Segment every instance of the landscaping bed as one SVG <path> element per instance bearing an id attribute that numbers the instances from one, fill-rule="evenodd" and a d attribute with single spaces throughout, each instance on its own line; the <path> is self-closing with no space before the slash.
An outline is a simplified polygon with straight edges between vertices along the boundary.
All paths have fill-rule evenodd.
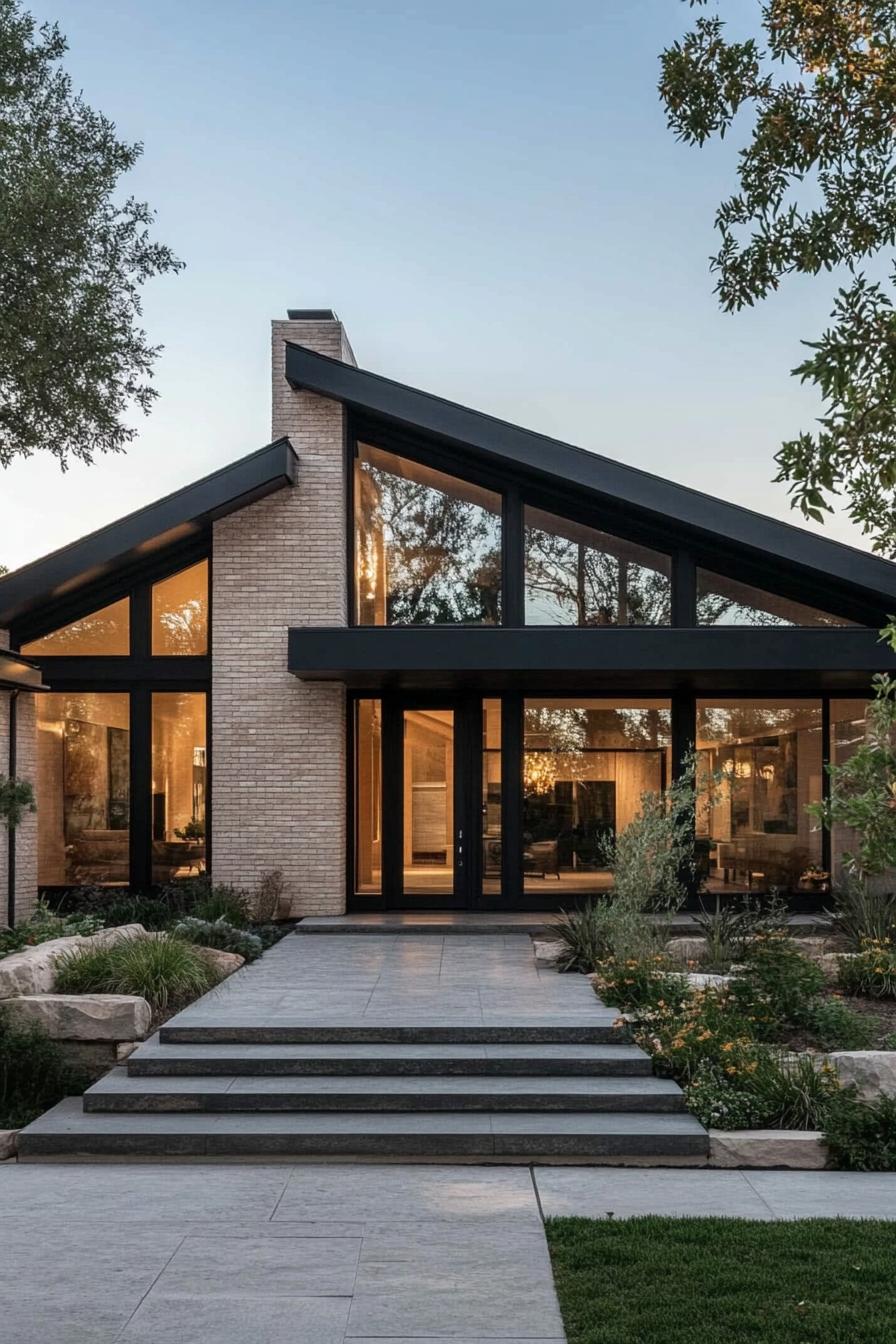
<path id="1" fill-rule="evenodd" d="M 896 1258 L 896 1224 L 878 1221 L 812 1220 L 786 1222 L 754 1222 L 737 1219 L 648 1217 L 605 1222 L 578 1218 L 551 1218 L 545 1223 L 557 1290 L 569 1344 L 762 1344 L 877 1344 L 896 1338 L 896 1298 L 892 1291 L 892 1267 Z"/>

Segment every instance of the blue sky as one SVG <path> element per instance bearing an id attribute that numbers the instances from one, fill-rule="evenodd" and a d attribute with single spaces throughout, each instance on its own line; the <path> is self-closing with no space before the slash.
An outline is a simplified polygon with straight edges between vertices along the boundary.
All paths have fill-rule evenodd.
<path id="1" fill-rule="evenodd" d="M 270 427 L 269 320 L 291 306 L 333 306 L 344 321 L 362 366 L 794 522 L 784 488 L 770 484 L 777 444 L 812 422 L 815 402 L 787 373 L 801 357 L 799 341 L 822 330 L 834 296 L 831 278 L 793 281 L 757 310 L 727 317 L 717 309 L 708 268 L 714 207 L 732 189 L 736 139 L 698 151 L 675 143 L 656 97 L 659 51 L 688 25 L 693 10 L 673 0 L 303 0 L 58 0 L 29 6 L 41 18 L 57 18 L 71 43 L 67 66 L 89 101 L 114 118 L 123 136 L 144 141 L 145 153 L 128 186 L 158 209 L 157 233 L 188 263 L 183 274 L 152 281 L 145 291 L 145 326 L 165 349 L 157 368 L 158 403 L 127 454 L 61 473 L 55 463 L 31 458 L 0 474 L 0 560 L 13 567 L 267 443 Z M 755 20 L 758 0 L 719 0 L 738 33 Z M 860 541 L 847 522 L 838 519 L 825 530 L 843 540 Z"/>

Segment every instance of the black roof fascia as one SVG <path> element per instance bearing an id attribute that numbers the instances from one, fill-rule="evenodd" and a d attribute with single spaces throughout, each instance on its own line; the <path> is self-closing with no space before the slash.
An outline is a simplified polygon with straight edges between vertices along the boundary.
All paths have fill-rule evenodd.
<path id="1" fill-rule="evenodd" d="M 236 511 L 282 487 L 296 483 L 299 462 L 290 442 L 284 437 L 221 469 L 0 579 L 0 626 L 6 626 L 39 607 L 108 575 L 111 571 L 151 555 L 206 528 L 214 520 Z"/>
<path id="2" fill-rule="evenodd" d="M 671 519 L 710 542 L 723 540 L 837 581 L 886 602 L 896 599 L 896 564 L 860 550 L 602 456 L 521 427 L 287 342 L 285 368 L 290 385 L 338 400 L 360 412 L 472 451 L 490 464 L 524 471 L 531 476 L 580 488 L 666 522 Z"/>
<path id="3" fill-rule="evenodd" d="M 575 627 L 441 627 L 292 627 L 288 634 L 288 668 L 298 679 L 339 681 L 356 688 L 464 686 L 501 689 L 612 684 L 616 694 L 634 687 L 748 691 L 766 686 L 815 693 L 822 689 L 867 691 L 874 672 L 896 672 L 896 656 L 874 630 L 852 627 L 802 629 L 771 627 L 662 628 L 658 627 L 581 628 Z"/>
<path id="4" fill-rule="evenodd" d="M 43 684 L 40 668 L 14 654 L 0 650 L 0 689 L 11 690 L 43 691 L 49 688 Z"/>

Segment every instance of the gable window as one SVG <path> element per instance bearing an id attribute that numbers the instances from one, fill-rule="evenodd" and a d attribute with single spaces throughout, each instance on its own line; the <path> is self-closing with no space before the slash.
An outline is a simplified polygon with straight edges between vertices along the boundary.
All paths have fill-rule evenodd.
<path id="1" fill-rule="evenodd" d="M 354 482 L 355 499 L 356 619 L 359 625 L 498 624 L 501 612 L 501 497 L 497 493 L 378 448 L 358 444 Z"/>
<path id="2" fill-rule="evenodd" d="M 129 598 L 124 598 L 97 610 L 37 639 L 22 644 L 20 650 L 23 655 L 79 656 L 127 656 L 130 648 Z"/>
<path id="3" fill-rule="evenodd" d="M 697 569 L 697 623 L 701 626 L 829 627 L 856 625 L 853 621 L 815 608 L 790 599 L 702 569 Z"/>
<path id="4" fill-rule="evenodd" d="M 152 588 L 152 655 L 205 655 L 208 651 L 208 560 L 203 561 L 155 583 Z"/>
<path id="5" fill-rule="evenodd" d="M 590 626 L 669 625 L 671 620 L 670 558 L 650 549 L 550 513 L 529 507 L 525 508 L 525 618 L 527 624 Z"/>

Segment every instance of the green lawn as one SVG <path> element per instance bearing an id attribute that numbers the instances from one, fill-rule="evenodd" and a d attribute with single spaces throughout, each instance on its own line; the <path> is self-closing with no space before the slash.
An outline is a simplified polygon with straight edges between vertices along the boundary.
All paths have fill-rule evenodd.
<path id="1" fill-rule="evenodd" d="M 826 1219 L 771 1223 L 731 1219 L 646 1217 L 621 1221 L 557 1218 L 547 1220 L 547 1234 L 569 1344 L 894 1344 L 896 1340 L 896 1223 Z"/>

